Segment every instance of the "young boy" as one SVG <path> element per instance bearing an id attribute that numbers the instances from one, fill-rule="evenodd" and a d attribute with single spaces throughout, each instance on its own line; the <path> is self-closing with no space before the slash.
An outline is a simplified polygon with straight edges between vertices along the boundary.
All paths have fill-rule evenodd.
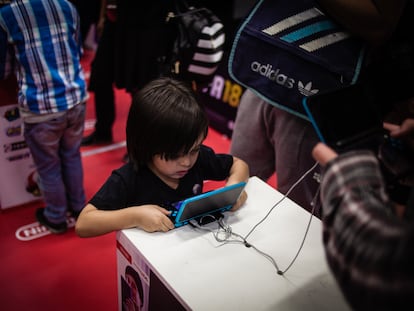
<path id="1" fill-rule="evenodd" d="M 184 83 L 168 78 L 160 78 L 150 82 L 134 96 L 128 117 L 126 130 L 128 155 L 130 159 L 129 163 L 114 171 L 109 178 L 86 206 L 80 215 L 76 224 L 76 233 L 82 237 L 95 236 L 127 228 L 138 227 L 148 232 L 159 231 L 167 231 L 175 227 L 168 217 L 170 212 L 161 207 L 164 203 L 177 201 L 202 193 L 204 180 L 227 180 L 227 186 L 247 180 L 249 176 L 248 167 L 244 161 L 227 154 L 215 154 L 212 149 L 201 144 L 208 134 L 208 119 L 203 107 L 196 99 L 192 91 Z M 245 201 L 247 196 L 244 192 L 232 209 L 236 211 Z"/>

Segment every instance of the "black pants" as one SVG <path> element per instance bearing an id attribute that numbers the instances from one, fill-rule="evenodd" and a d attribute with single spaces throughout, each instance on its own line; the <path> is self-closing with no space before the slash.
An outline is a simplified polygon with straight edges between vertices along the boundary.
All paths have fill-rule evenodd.
<path id="1" fill-rule="evenodd" d="M 89 87 L 89 91 L 94 92 L 95 98 L 95 110 L 96 114 L 95 133 L 98 137 L 105 138 L 112 137 L 112 127 L 114 123 L 116 115 L 115 105 L 114 82 L 114 69 L 115 55 L 114 50 L 116 26 L 114 22 L 106 21 L 104 27 L 101 38 L 100 38 L 95 56 L 91 65 L 91 73 Z"/>
<path id="2" fill-rule="evenodd" d="M 69 0 L 74 4 L 77 9 L 80 19 L 80 24 L 81 22 L 80 29 L 83 42 L 86 38 L 91 25 L 97 23 L 99 18 L 100 8 L 100 0 Z"/>

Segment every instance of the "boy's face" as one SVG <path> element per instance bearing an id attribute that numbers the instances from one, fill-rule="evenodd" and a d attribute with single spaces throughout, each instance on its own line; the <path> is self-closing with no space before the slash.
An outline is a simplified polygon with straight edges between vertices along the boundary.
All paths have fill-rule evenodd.
<path id="1" fill-rule="evenodd" d="M 150 166 L 154 173 L 162 179 L 172 181 L 177 181 L 186 175 L 195 163 L 198 157 L 200 148 L 203 138 L 200 138 L 193 146 L 187 154 L 180 154 L 175 158 L 167 160 L 160 155 L 155 155 L 153 158 L 152 165 Z"/>

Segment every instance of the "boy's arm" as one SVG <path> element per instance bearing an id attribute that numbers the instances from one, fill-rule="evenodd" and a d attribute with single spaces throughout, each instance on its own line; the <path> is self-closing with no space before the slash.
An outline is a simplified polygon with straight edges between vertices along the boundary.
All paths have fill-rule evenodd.
<path id="1" fill-rule="evenodd" d="M 85 208 L 82 211 L 76 223 L 75 232 L 81 237 L 93 237 L 124 229 L 138 227 L 148 232 L 163 231 L 165 232 L 175 227 L 167 216 L 171 213 L 170 212 L 156 205 L 148 205 L 136 206 L 115 210 L 98 210 L 93 204 L 87 204 Z"/>
<path id="2" fill-rule="evenodd" d="M 226 185 L 230 185 L 245 181 L 246 182 L 248 181 L 249 175 L 249 168 L 246 162 L 237 157 L 233 157 L 233 164 L 230 170 L 229 177 L 228 177 Z M 243 191 L 240 196 L 236 204 L 232 207 L 231 211 L 235 211 L 241 207 L 244 204 L 247 199 L 247 195 L 246 191 Z"/>
<path id="3" fill-rule="evenodd" d="M 249 168 L 246 162 L 237 157 L 233 157 L 233 164 L 230 170 L 229 176 L 227 180 L 226 185 L 230 185 L 245 181 L 246 182 L 248 181 L 249 175 Z"/>

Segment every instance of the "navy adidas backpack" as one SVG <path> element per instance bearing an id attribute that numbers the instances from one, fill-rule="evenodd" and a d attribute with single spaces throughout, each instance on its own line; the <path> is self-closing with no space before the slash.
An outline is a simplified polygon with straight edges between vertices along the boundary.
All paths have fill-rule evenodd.
<path id="1" fill-rule="evenodd" d="M 229 57 L 229 73 L 232 79 L 247 88 L 252 90 L 269 103 L 305 119 L 309 119 L 302 105 L 303 98 L 322 91 L 327 91 L 353 84 L 357 81 L 364 59 L 365 50 L 364 43 L 346 31 L 328 16 L 324 14 L 313 0 L 292 1 L 272 0 L 259 0 L 237 32 Z"/>

